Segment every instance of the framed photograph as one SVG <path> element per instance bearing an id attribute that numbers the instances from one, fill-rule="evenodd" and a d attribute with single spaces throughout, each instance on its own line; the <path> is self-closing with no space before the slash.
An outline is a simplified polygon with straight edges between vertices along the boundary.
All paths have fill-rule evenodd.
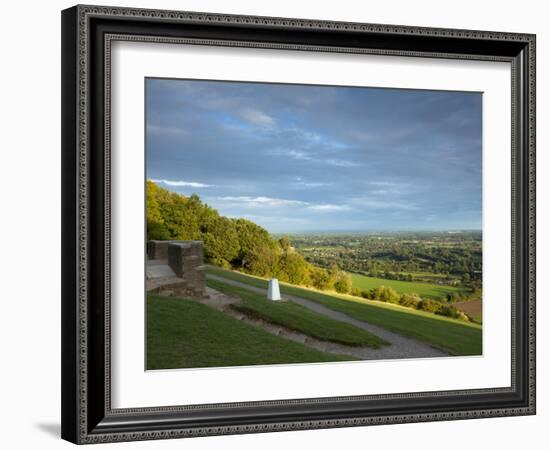
<path id="1" fill-rule="evenodd" d="M 62 12 L 62 234 L 62 437 L 76 444 L 535 414 L 535 35 L 91 6 L 76 6 Z"/>

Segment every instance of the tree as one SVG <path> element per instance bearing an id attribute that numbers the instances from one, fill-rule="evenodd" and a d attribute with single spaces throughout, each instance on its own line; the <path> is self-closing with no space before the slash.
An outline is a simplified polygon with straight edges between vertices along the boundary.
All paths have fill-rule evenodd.
<path id="1" fill-rule="evenodd" d="M 164 220 L 160 210 L 159 202 L 158 198 L 159 194 L 157 185 L 147 179 L 146 190 L 146 199 L 147 209 L 146 213 L 147 235 L 147 240 L 165 240 L 170 239 L 170 234 L 164 222 Z"/>
<path id="2" fill-rule="evenodd" d="M 219 216 L 204 226 L 202 234 L 205 250 L 205 255 L 207 259 L 216 264 L 225 267 L 229 267 L 231 261 L 237 258 L 239 251 L 239 241 L 235 225 L 230 219 Z"/>
<path id="3" fill-rule="evenodd" d="M 352 287 L 352 283 L 351 276 L 345 272 L 340 269 L 337 264 L 333 264 L 330 269 L 329 274 L 330 279 L 330 283 L 338 293 L 346 293 L 350 292 Z"/>
<path id="4" fill-rule="evenodd" d="M 277 252 L 272 239 L 269 234 L 265 229 L 250 221 L 245 219 L 233 219 L 238 237 L 239 243 L 239 249 L 238 256 L 232 261 L 233 267 L 250 269 L 250 262 L 253 255 L 259 248 L 269 247 L 273 248 L 273 252 Z"/>
<path id="5" fill-rule="evenodd" d="M 279 243 L 283 251 L 287 251 L 291 248 L 291 244 L 290 240 L 288 236 L 283 236 L 283 237 L 279 239 Z"/>
<path id="6" fill-rule="evenodd" d="M 416 308 L 421 301 L 421 298 L 416 294 L 402 294 L 399 300 L 399 304 L 403 306 Z"/>
<path id="7" fill-rule="evenodd" d="M 246 219 L 231 219 L 221 216 L 218 211 L 203 203 L 199 197 L 194 194 L 188 197 L 161 188 L 148 179 L 146 192 L 147 206 L 147 239 L 203 240 L 206 260 L 220 266 L 238 268 L 254 275 L 269 277 L 275 276 L 294 284 L 311 284 L 320 289 L 326 289 L 332 287 L 336 281 L 340 280 L 339 289 L 349 291 L 352 286 L 337 266 L 331 275 L 324 269 L 318 268 L 309 263 L 301 254 L 292 250 L 290 239 L 286 236 L 278 240 L 273 239 L 265 229 Z"/>
<path id="8" fill-rule="evenodd" d="M 310 264 L 304 259 L 302 255 L 296 252 L 290 252 L 286 251 L 280 256 L 278 268 L 278 274 L 282 281 L 286 281 L 298 285 L 306 284 L 309 277 L 309 270 Z"/>
<path id="9" fill-rule="evenodd" d="M 327 270 L 318 267 L 312 266 L 309 272 L 309 284 L 315 288 L 321 290 L 326 290 L 330 289 L 333 285 L 331 283 L 331 278 Z"/>
<path id="10" fill-rule="evenodd" d="M 349 293 L 352 289 L 352 281 L 351 277 L 348 273 L 341 271 L 340 270 L 340 274 L 339 274 L 337 279 L 334 284 L 334 289 L 339 293 Z"/>
<path id="11" fill-rule="evenodd" d="M 250 254 L 245 267 L 249 273 L 263 277 L 272 277 L 277 275 L 279 271 L 279 256 L 276 250 L 272 244 L 264 244 L 252 250 Z"/>
<path id="12" fill-rule="evenodd" d="M 375 288 L 370 291 L 370 298 L 381 301 L 393 303 L 398 303 L 400 299 L 399 294 L 392 288 L 381 285 Z"/>

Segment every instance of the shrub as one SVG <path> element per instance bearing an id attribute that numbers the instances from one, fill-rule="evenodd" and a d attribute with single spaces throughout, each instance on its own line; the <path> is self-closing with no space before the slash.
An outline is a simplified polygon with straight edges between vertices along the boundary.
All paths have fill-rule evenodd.
<path id="1" fill-rule="evenodd" d="M 455 306 L 450 305 L 443 305 L 436 311 L 436 315 L 437 314 L 457 319 L 459 320 L 468 321 L 470 320 L 468 316 L 464 313 L 456 308 Z"/>
<path id="2" fill-rule="evenodd" d="M 460 314 L 460 311 L 455 307 L 451 305 L 442 305 L 436 312 L 436 314 L 445 316 L 453 318 L 458 318 Z"/>
<path id="3" fill-rule="evenodd" d="M 335 282 L 334 285 L 334 289 L 339 293 L 349 293 L 352 288 L 352 281 L 350 275 L 344 272 L 341 272 L 341 274 Z"/>
<path id="4" fill-rule="evenodd" d="M 419 303 L 422 301 L 420 297 L 416 294 L 402 294 L 399 300 L 399 304 L 406 307 L 417 308 Z"/>
<path id="5" fill-rule="evenodd" d="M 419 310 L 431 312 L 435 313 L 441 306 L 442 305 L 438 302 L 431 300 L 427 299 L 423 299 L 418 303 L 417 308 Z"/>
<path id="6" fill-rule="evenodd" d="M 394 303 L 399 303 L 400 297 L 398 293 L 392 288 L 383 286 L 380 286 L 371 290 L 369 293 L 370 298 L 381 301 L 385 302 Z"/>
<path id="7" fill-rule="evenodd" d="M 331 285 L 331 281 L 330 276 L 327 270 L 313 266 L 311 266 L 309 277 L 309 283 L 315 288 L 321 290 L 326 290 L 330 289 Z"/>
<path id="8" fill-rule="evenodd" d="M 461 296 L 460 293 L 456 292 L 454 292 L 452 293 L 447 294 L 447 302 L 451 303 L 455 303 L 460 301 L 463 300 L 462 294 Z"/>

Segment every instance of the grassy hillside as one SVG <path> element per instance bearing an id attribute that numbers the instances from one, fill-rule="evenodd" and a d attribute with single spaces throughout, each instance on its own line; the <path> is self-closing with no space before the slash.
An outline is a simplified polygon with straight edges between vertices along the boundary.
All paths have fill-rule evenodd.
<path id="1" fill-rule="evenodd" d="M 227 316 L 218 311 L 194 301 L 149 295 L 147 299 L 147 370 L 157 369 L 236 366 L 251 365 L 323 362 L 352 360 L 354 358 L 317 351 L 295 342 L 272 335 L 267 332 Z"/>
<path id="2" fill-rule="evenodd" d="M 241 303 L 232 307 L 250 316 L 308 335 L 318 340 L 329 341 L 354 346 L 367 346 L 373 348 L 378 348 L 388 343 L 369 332 L 360 328 L 328 318 L 320 314 L 313 312 L 302 306 L 290 301 L 280 302 L 273 302 L 266 300 L 265 296 L 214 280 L 209 280 L 208 285 L 213 288 L 229 295 L 241 298 Z"/>
<path id="3" fill-rule="evenodd" d="M 480 355 L 482 351 L 482 326 L 395 305 L 334 293 L 329 295 L 310 289 L 296 287 L 281 283 L 281 290 L 283 294 L 295 295 L 316 302 L 334 310 L 342 312 L 354 318 L 378 325 L 400 334 L 418 339 L 444 349 L 456 355 Z M 231 279 L 267 289 L 267 280 L 210 266 L 208 272 Z"/>
<path id="4" fill-rule="evenodd" d="M 390 287 L 399 293 L 417 293 L 421 298 L 441 299 L 446 298 L 447 294 L 458 293 L 467 293 L 468 289 L 451 286 L 432 284 L 431 283 L 413 282 L 370 277 L 365 275 L 357 274 L 351 274 L 353 287 L 367 291 L 382 286 Z"/>

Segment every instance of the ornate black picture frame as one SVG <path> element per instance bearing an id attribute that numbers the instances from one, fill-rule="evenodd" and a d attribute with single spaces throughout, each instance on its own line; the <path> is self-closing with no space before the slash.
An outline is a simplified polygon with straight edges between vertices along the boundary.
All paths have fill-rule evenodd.
<path id="1" fill-rule="evenodd" d="M 62 438 L 78 444 L 229 434 L 522 415 L 535 414 L 535 35 L 524 34 L 244 16 L 90 6 L 75 6 L 62 13 Z M 287 400 L 205 405 L 116 409 L 111 408 L 110 299 L 110 44 L 117 40 L 226 46 L 329 52 L 338 52 L 511 62 L 512 69 L 512 212 L 512 360 L 511 387 L 502 388 Z"/>

